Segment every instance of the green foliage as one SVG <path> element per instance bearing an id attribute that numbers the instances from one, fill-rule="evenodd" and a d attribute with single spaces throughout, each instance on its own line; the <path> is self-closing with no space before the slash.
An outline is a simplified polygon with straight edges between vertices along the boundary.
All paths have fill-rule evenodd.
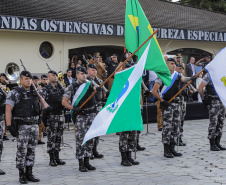
<path id="1" fill-rule="evenodd" d="M 223 13 L 226 13 L 226 0 L 180 0 L 177 2 L 183 5 L 188 5 L 209 10 Z"/>

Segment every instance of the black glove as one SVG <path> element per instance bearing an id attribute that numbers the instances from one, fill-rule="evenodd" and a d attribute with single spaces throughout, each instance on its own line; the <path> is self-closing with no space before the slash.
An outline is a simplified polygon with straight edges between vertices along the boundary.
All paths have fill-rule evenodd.
<path id="1" fill-rule="evenodd" d="M 16 129 L 11 125 L 7 126 L 7 128 L 13 137 L 17 137 L 18 134 Z"/>
<path id="2" fill-rule="evenodd" d="M 73 107 L 72 111 L 75 113 L 77 113 L 81 112 L 81 109 L 78 107 Z"/>
<path id="3" fill-rule="evenodd" d="M 205 106 L 207 109 L 208 105 L 210 105 L 210 103 L 209 99 L 203 99 L 202 101 L 204 106 Z"/>
<path id="4" fill-rule="evenodd" d="M 163 102 L 160 102 L 160 109 L 165 109 L 171 104 L 167 103 L 169 102 L 164 100 Z"/>
<path id="5" fill-rule="evenodd" d="M 45 109 L 46 114 L 48 114 L 52 111 L 53 111 L 54 108 L 49 106 L 47 108 L 43 109 L 43 113 Z"/>
<path id="6" fill-rule="evenodd" d="M 96 91 L 99 92 L 103 89 L 100 87 L 96 87 Z"/>
<path id="7" fill-rule="evenodd" d="M 109 91 L 107 91 L 106 93 L 106 97 L 107 99 L 109 95 Z"/>
<path id="8" fill-rule="evenodd" d="M 193 82 L 195 82 L 197 77 L 193 76 L 189 79 Z"/>

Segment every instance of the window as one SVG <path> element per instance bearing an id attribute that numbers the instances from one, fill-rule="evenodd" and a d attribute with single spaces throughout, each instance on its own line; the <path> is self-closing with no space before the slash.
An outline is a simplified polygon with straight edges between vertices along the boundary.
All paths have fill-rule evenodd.
<path id="1" fill-rule="evenodd" d="M 53 45 L 49 42 L 45 41 L 44 43 L 43 41 L 39 48 L 39 50 L 40 54 L 43 58 L 48 59 L 52 56 L 53 52 Z"/>

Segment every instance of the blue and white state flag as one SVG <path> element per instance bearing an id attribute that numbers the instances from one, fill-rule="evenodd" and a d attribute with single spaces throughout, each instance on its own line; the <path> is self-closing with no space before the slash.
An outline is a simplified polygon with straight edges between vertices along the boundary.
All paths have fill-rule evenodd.
<path id="1" fill-rule="evenodd" d="M 205 68 L 208 72 L 210 76 L 210 78 L 213 84 L 215 90 L 218 96 L 226 108 L 226 47 L 222 49 L 221 49 L 215 57 Z"/>

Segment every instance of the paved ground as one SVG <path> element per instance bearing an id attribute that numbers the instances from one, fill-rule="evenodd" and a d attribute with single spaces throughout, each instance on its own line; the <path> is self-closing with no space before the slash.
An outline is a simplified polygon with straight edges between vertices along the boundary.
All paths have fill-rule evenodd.
<path id="1" fill-rule="evenodd" d="M 49 159 L 46 150 L 46 145 L 39 145 L 36 149 L 36 161 L 34 170 L 34 174 L 41 179 L 40 184 L 55 184 L 78 184 L 91 185 L 96 184 L 100 185 L 117 184 L 140 185 L 165 184 L 185 184 L 194 185 L 198 184 L 202 185 L 215 184 L 226 184 L 226 151 L 214 152 L 210 151 L 207 136 L 208 120 L 196 120 L 194 121 L 186 121 L 184 128 L 185 132 L 184 140 L 188 145 L 184 147 L 179 147 L 179 151 L 183 153 L 182 157 L 167 159 L 163 157 L 163 146 L 161 142 L 161 132 L 157 131 L 157 127 L 156 124 L 150 124 L 149 130 L 152 134 L 141 136 L 141 144 L 147 148 L 145 151 L 137 153 L 137 159 L 141 164 L 137 166 L 127 167 L 120 166 L 120 154 L 118 148 L 118 138 L 115 134 L 102 137 L 103 141 L 100 142 L 99 151 L 105 155 L 104 159 L 96 159 L 90 162 L 98 169 L 95 171 L 85 173 L 78 172 L 78 162 L 75 158 L 75 142 L 73 130 L 64 132 L 64 141 L 72 147 L 70 148 L 64 147 L 59 155 L 66 161 L 66 166 L 52 167 L 48 166 Z M 7 174 L 0 177 L 0 184 L 19 184 L 18 179 L 18 171 L 15 167 L 16 142 L 4 141 L 5 148 L 3 152 L 3 156 L 0 168 L 4 170 Z M 226 146 L 226 134 L 224 134 L 222 144 Z M 146 133 L 146 125 L 144 125 L 144 130 L 142 134 Z M 46 137 L 42 140 L 46 142 Z M 11 140 L 13 138 L 9 136 Z"/>

